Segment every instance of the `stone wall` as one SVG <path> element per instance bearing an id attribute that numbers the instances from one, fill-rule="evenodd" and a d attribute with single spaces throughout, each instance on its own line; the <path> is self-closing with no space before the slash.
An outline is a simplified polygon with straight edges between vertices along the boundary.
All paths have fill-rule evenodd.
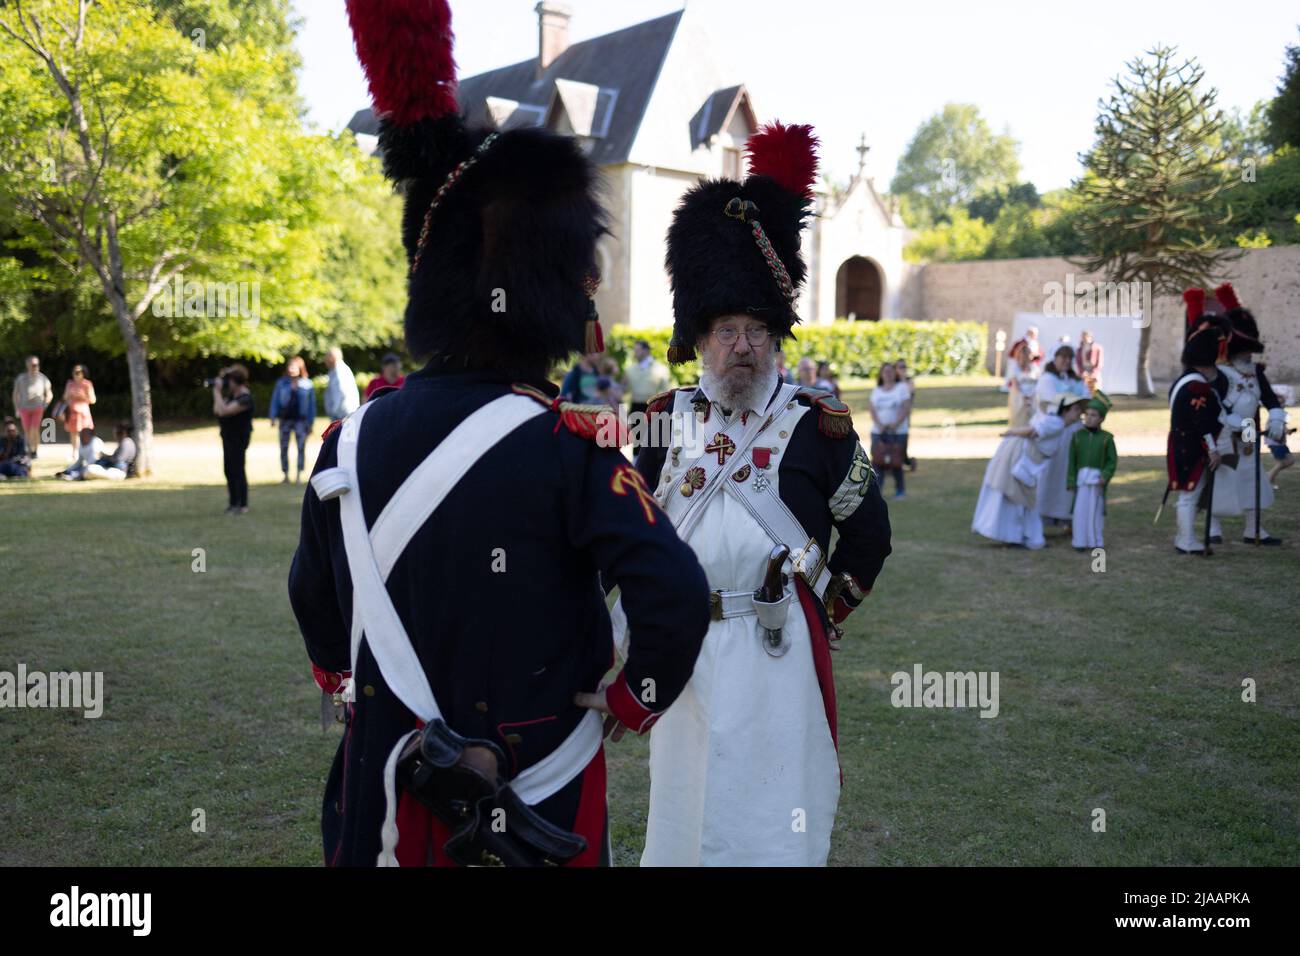
<path id="1" fill-rule="evenodd" d="M 1065 283 L 1067 274 L 1073 275 L 1073 284 L 1100 280 L 1102 276 L 1081 272 L 1059 257 L 929 264 L 920 271 L 920 318 L 932 320 L 952 319 L 985 322 L 989 327 L 989 369 L 994 361 L 993 336 L 999 329 L 1009 331 L 1016 312 L 1045 312 L 1048 283 Z M 1300 245 L 1246 250 L 1241 258 L 1226 264 L 1225 279 L 1232 282 L 1242 303 L 1255 315 L 1268 350 L 1266 358 L 1274 381 L 1293 382 L 1300 380 Z M 1153 311 L 1150 362 L 1151 375 L 1158 381 L 1170 381 L 1179 368 L 1184 313 L 1181 298 L 1174 296 L 1157 297 Z"/>

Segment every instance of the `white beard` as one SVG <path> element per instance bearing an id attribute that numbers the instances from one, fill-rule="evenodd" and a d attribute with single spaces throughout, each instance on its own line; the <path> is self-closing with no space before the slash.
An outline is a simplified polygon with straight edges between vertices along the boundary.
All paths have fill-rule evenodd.
<path id="1" fill-rule="evenodd" d="M 764 410 L 777 385 L 777 376 L 775 370 L 775 355 L 769 355 L 766 361 L 756 366 L 756 371 L 746 384 L 736 386 L 730 380 L 716 374 L 706 367 L 702 372 L 700 384 L 711 400 L 731 412 L 749 410 L 760 412 Z"/>

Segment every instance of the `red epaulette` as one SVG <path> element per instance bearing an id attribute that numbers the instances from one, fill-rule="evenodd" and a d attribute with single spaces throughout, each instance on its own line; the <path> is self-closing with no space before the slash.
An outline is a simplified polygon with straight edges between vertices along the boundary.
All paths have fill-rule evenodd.
<path id="1" fill-rule="evenodd" d="M 340 428 L 342 423 L 342 418 L 331 422 L 323 431 L 321 437 L 322 442 L 334 432 Z"/>
<path id="2" fill-rule="evenodd" d="M 514 383 L 511 390 L 516 393 L 535 400 L 560 416 L 555 428 L 557 432 L 562 425 L 574 434 L 608 447 L 620 447 L 627 442 L 627 430 L 616 411 L 607 405 L 584 405 L 550 397 L 539 389 L 523 383 Z"/>
<path id="3" fill-rule="evenodd" d="M 798 390 L 795 397 L 818 408 L 818 430 L 827 437 L 840 439 L 848 437 L 853 431 L 851 412 L 846 404 L 829 392 L 805 386 Z"/>
<path id="4" fill-rule="evenodd" d="M 676 389 L 671 389 L 654 395 L 649 401 L 647 405 L 647 414 L 655 414 L 660 413 L 668 409 L 672 401 Z"/>

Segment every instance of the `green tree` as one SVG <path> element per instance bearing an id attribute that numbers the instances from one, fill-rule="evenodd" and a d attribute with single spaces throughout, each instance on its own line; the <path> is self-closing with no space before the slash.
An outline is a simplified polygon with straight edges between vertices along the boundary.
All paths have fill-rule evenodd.
<path id="1" fill-rule="evenodd" d="M 976 196 L 1015 185 L 1019 177 L 1018 146 L 1010 134 L 994 134 L 974 105 L 949 103 L 939 112 L 921 124 L 899 162 L 889 192 L 900 198 L 903 217 L 912 228 L 924 228 L 946 219 L 953 207 L 965 204 Z"/>
<path id="2" fill-rule="evenodd" d="M 1277 95 L 1268 108 L 1268 141 L 1275 150 L 1285 145 L 1300 149 L 1300 45 L 1287 45 L 1285 52 L 1285 65 Z"/>
<path id="3" fill-rule="evenodd" d="M 1225 260 L 1239 254 L 1215 248 L 1210 210 L 1229 182 L 1222 139 L 1223 113 L 1215 109 L 1216 89 L 1201 89 L 1205 71 L 1192 59 L 1175 65 L 1176 47 L 1158 46 L 1128 64 L 1129 76 L 1115 78 L 1113 95 L 1101 102 L 1094 146 L 1082 159 L 1087 173 L 1077 185 L 1083 201 L 1076 225 L 1088 245 L 1088 254 L 1070 261 L 1080 269 L 1103 272 L 1110 282 L 1144 282 L 1152 295 L 1177 293 L 1191 284 L 1211 284 Z M 1139 394 L 1152 394 L 1149 364 L 1150 323 L 1142 329 L 1139 350 Z"/>
<path id="4" fill-rule="evenodd" d="M 168 14 L 129 0 L 15 2 L 0 9 L 0 196 L 0 208 L 12 208 L 9 265 L 0 271 L 0 282 L 13 282 L 16 259 L 28 288 L 98 303 L 80 315 L 76 335 L 88 345 L 127 358 L 142 473 L 147 473 L 152 421 L 149 359 L 226 354 L 268 359 L 340 331 L 364 340 L 387 340 L 398 327 L 403 289 L 400 250 L 396 243 L 397 205 L 371 162 L 348 139 L 305 134 L 296 97 L 284 87 L 294 61 L 291 48 L 271 49 L 257 30 L 230 30 L 218 44 L 205 32 L 202 44 L 182 31 Z M 177 297 L 175 279 L 204 288 L 196 304 L 185 285 Z M 172 3 L 180 12 L 221 4 Z M 371 269 L 364 281 L 352 270 Z"/>
<path id="5" fill-rule="evenodd" d="M 966 261 L 986 258 L 989 246 L 994 237 L 994 227 L 980 219 L 971 217 L 963 207 L 957 207 L 951 211 L 949 219 L 914 234 L 904 249 L 904 258 L 909 261 Z"/>

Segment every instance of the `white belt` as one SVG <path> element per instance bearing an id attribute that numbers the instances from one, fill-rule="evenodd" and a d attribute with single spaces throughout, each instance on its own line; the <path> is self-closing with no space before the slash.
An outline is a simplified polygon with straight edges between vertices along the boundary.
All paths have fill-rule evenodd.
<path id="1" fill-rule="evenodd" d="M 732 590 L 716 589 L 710 592 L 710 601 L 711 621 L 723 620 L 757 614 L 753 601 L 753 590 Z"/>
<path id="2" fill-rule="evenodd" d="M 459 425 L 400 486 L 370 530 L 366 528 L 356 467 L 360 423 L 371 404 L 362 405 L 342 425 L 338 446 L 338 467 L 315 474 L 311 482 L 321 500 L 340 497 L 340 514 L 353 589 L 354 623 L 352 662 L 354 675 L 361 631 L 389 688 L 413 714 L 426 723 L 442 717 L 425 673 L 386 590 L 384 580 L 413 536 L 474 463 L 515 428 L 546 410 L 539 403 L 519 395 L 508 395 L 487 404 Z M 526 804 L 534 805 L 559 791 L 588 765 L 601 746 L 603 721 L 597 711 L 589 710 L 558 749 L 511 779 L 511 787 Z M 396 866 L 395 848 L 397 841 L 395 775 L 397 756 L 415 730 L 398 739 L 385 764 L 384 785 L 387 804 L 377 865 Z"/>

